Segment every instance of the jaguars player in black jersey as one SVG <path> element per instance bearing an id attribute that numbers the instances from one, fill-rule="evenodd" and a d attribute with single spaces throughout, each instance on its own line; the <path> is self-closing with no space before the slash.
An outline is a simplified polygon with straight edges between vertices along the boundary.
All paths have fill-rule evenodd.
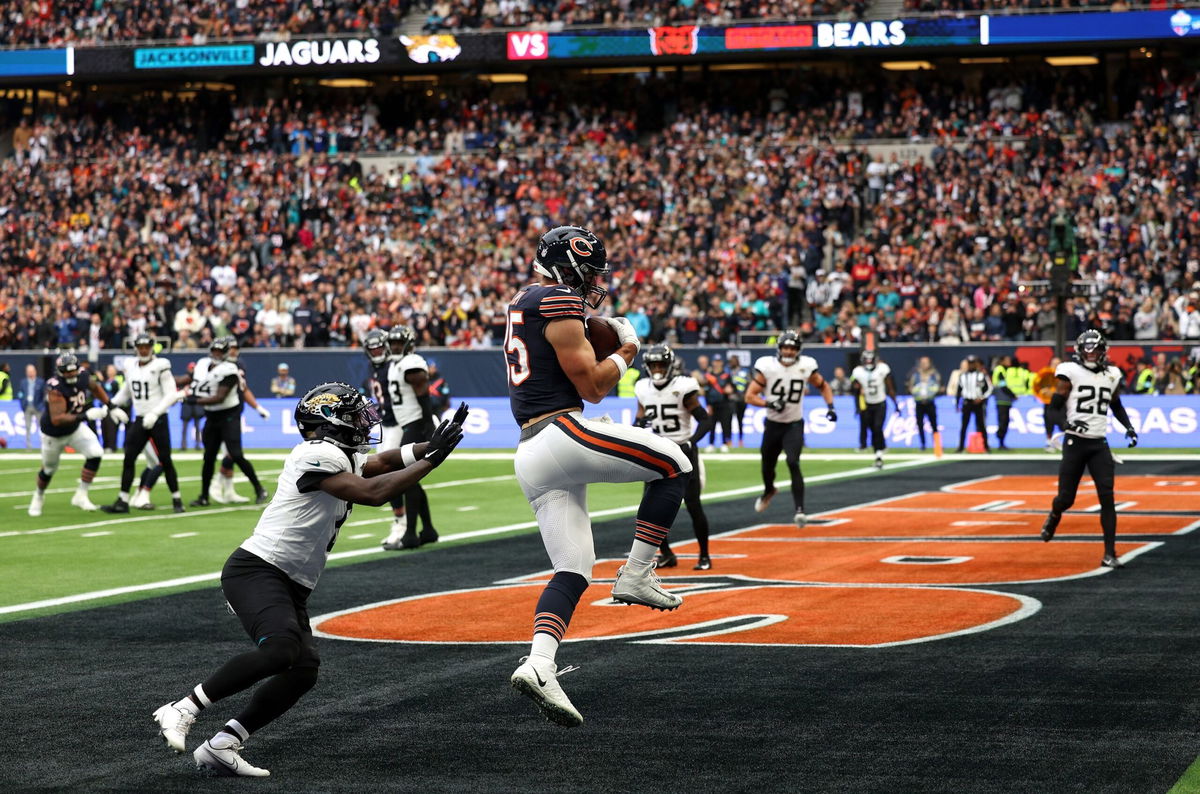
<path id="1" fill-rule="evenodd" d="M 1100 504 L 1100 518 L 1104 541 L 1102 566 L 1112 568 L 1124 567 L 1115 549 L 1116 517 L 1114 493 L 1115 465 L 1106 438 L 1109 409 L 1125 429 L 1125 435 L 1131 447 L 1137 446 L 1138 436 L 1117 392 L 1123 381 L 1122 371 L 1107 360 L 1107 341 L 1100 331 L 1091 329 L 1077 337 L 1075 360 L 1059 364 L 1056 370 L 1056 391 L 1049 406 L 1060 415 L 1064 408 L 1066 412 L 1065 437 L 1059 473 L 1058 492 L 1041 531 L 1042 540 L 1049 542 L 1053 537 L 1063 513 L 1073 505 L 1081 478 L 1085 468 L 1093 479 Z"/>
<path id="2" fill-rule="evenodd" d="M 100 382 L 91 378 L 88 372 L 81 367 L 75 354 L 65 353 L 58 356 L 55 363 L 55 374 L 46 383 L 47 407 L 41 418 L 40 427 L 43 438 L 41 452 L 42 465 L 37 475 L 37 484 L 28 509 L 29 516 L 37 517 L 42 514 L 46 490 L 59 465 L 62 453 L 68 446 L 84 455 L 84 462 L 77 488 L 71 500 L 73 506 L 86 511 L 94 511 L 99 508 L 89 499 L 89 491 L 103 456 L 103 447 L 89 423 L 109 416 L 122 425 L 129 421 L 128 413 L 119 408 L 114 407 Z M 103 403 L 100 407 L 93 407 L 93 398 Z"/>

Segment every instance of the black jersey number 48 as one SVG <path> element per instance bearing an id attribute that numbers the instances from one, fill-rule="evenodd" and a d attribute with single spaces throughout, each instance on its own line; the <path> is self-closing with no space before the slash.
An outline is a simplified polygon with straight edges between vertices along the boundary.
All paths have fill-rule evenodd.
<path id="1" fill-rule="evenodd" d="M 803 381 L 795 379 L 786 382 L 788 385 L 785 391 L 785 381 L 781 380 L 777 380 L 772 383 L 769 392 L 774 397 L 789 403 L 800 403 L 803 395 L 804 385 Z"/>

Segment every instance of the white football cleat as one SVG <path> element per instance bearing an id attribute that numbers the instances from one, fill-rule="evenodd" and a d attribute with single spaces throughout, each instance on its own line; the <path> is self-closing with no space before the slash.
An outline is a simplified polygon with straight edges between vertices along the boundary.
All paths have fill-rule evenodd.
<path id="1" fill-rule="evenodd" d="M 772 499 L 777 493 L 777 489 L 772 488 L 768 491 L 765 491 L 762 495 L 756 498 L 754 504 L 754 510 L 758 513 L 764 512 L 768 507 Z"/>
<path id="2" fill-rule="evenodd" d="M 172 703 L 167 703 L 153 713 L 153 718 L 160 728 L 160 735 L 171 750 L 177 753 L 184 753 L 186 736 L 196 719 L 196 713 L 185 708 L 178 708 Z"/>
<path id="3" fill-rule="evenodd" d="M 240 756 L 240 752 L 245 748 L 241 742 L 232 739 L 228 745 L 214 746 L 212 738 L 202 744 L 193 754 L 197 769 L 208 770 L 220 776 L 239 776 L 266 777 L 270 775 L 269 771 L 252 765 Z"/>
<path id="4" fill-rule="evenodd" d="M 150 493 L 143 488 L 139 487 L 132 496 L 129 503 L 129 507 L 139 509 L 154 509 L 150 501 Z"/>
<path id="5" fill-rule="evenodd" d="M 683 600 L 681 596 L 668 592 L 661 587 L 660 579 L 654 572 L 653 563 L 640 571 L 630 568 L 629 563 L 619 568 L 611 593 L 614 601 L 630 605 L 643 605 L 654 609 L 670 611 L 679 607 Z"/>
<path id="6" fill-rule="evenodd" d="M 583 717 L 573 705 L 558 682 L 558 676 L 576 669 L 575 667 L 568 667 L 559 672 L 554 662 L 543 657 L 525 657 L 510 678 L 510 683 L 513 688 L 533 701 L 548 720 L 565 727 L 577 727 L 583 723 Z"/>
<path id="7" fill-rule="evenodd" d="M 223 496 L 226 502 L 232 504 L 237 504 L 248 503 L 251 499 L 238 495 L 234 489 L 232 477 L 228 479 L 223 479 L 222 486 Z"/>
<path id="8" fill-rule="evenodd" d="M 99 509 L 95 504 L 91 502 L 86 492 L 77 489 L 71 500 L 71 505 L 85 511 L 96 511 Z"/>
<path id="9" fill-rule="evenodd" d="M 44 493 L 42 492 L 35 491 L 28 508 L 28 514 L 32 517 L 39 517 L 42 513 L 44 502 Z"/>
<path id="10" fill-rule="evenodd" d="M 797 510 L 794 515 L 794 523 L 799 528 L 805 527 L 807 523 L 807 517 L 803 510 Z"/>

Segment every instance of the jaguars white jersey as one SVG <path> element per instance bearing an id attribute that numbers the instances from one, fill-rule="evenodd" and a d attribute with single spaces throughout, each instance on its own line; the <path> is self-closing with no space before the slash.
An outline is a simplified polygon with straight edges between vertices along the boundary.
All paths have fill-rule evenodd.
<path id="1" fill-rule="evenodd" d="M 411 352 L 391 364 L 388 370 L 388 387 L 392 403 L 393 414 L 397 423 L 401 427 L 421 419 L 422 412 L 417 400 L 417 395 L 411 384 L 406 381 L 405 374 L 412 370 L 428 371 L 428 367 L 423 357 Z"/>
<path id="2" fill-rule="evenodd" d="M 1072 361 L 1059 363 L 1055 372 L 1056 376 L 1068 380 L 1072 387 L 1066 402 L 1066 426 L 1084 424 L 1087 431 L 1071 433 L 1090 438 L 1104 438 L 1107 432 L 1109 405 L 1123 379 L 1121 371 L 1116 367 L 1111 365 L 1098 372 Z"/>
<path id="3" fill-rule="evenodd" d="M 192 391 L 197 397 L 204 398 L 216 395 L 222 382 L 231 377 L 236 380 L 224 400 L 217 404 L 203 406 L 208 413 L 237 407 L 240 399 L 239 387 L 241 382 L 239 369 L 235 363 L 228 361 L 215 362 L 211 357 L 203 357 L 197 363 L 192 374 Z"/>
<path id="4" fill-rule="evenodd" d="M 803 401 L 805 385 L 818 368 L 817 360 L 809 356 L 801 355 L 790 365 L 784 365 L 777 356 L 763 356 L 754 361 L 754 368 L 757 373 L 761 373 L 766 382 L 762 396 L 768 403 L 783 398 L 785 406 L 779 412 L 768 407 L 766 417 L 771 421 L 783 423 L 793 423 L 803 419 Z"/>
<path id="5" fill-rule="evenodd" d="M 274 495 L 258 521 L 253 533 L 240 547 L 283 570 L 292 580 L 310 589 L 314 587 L 323 570 L 340 528 L 349 515 L 353 505 L 320 489 L 319 484 L 326 477 L 345 472 L 361 475 L 367 456 L 361 453 L 347 451 L 329 441 L 321 439 L 306 441 L 296 446 L 285 460 Z"/>
<path id="6" fill-rule="evenodd" d="M 169 361 L 163 358 L 155 357 L 145 364 L 140 363 L 136 357 L 131 357 L 124 366 L 124 385 L 112 401 L 122 405 L 132 401 L 135 416 L 141 417 L 153 411 L 161 415 L 175 400 L 176 388 Z"/>
<path id="7" fill-rule="evenodd" d="M 654 385 L 649 377 L 639 379 L 635 384 L 635 396 L 642 408 L 649 427 L 655 433 L 678 443 L 686 442 L 692 437 L 694 420 L 690 412 L 684 406 L 686 396 L 700 392 L 700 387 L 697 381 L 689 376 L 674 376 L 661 389 Z"/>
<path id="8" fill-rule="evenodd" d="M 871 371 L 862 366 L 855 367 L 850 376 L 851 380 L 860 384 L 864 401 L 869 405 L 876 405 L 885 402 L 887 398 L 886 380 L 891 372 L 890 368 L 886 363 L 878 362 Z"/>

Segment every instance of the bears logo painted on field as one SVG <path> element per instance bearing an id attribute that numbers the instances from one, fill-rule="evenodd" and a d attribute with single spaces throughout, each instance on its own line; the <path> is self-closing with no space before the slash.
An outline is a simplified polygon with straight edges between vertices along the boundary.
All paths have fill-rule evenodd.
<path id="1" fill-rule="evenodd" d="M 698 26 L 691 25 L 687 26 L 667 26 L 648 29 L 651 49 L 654 55 L 694 55 L 698 49 Z"/>

